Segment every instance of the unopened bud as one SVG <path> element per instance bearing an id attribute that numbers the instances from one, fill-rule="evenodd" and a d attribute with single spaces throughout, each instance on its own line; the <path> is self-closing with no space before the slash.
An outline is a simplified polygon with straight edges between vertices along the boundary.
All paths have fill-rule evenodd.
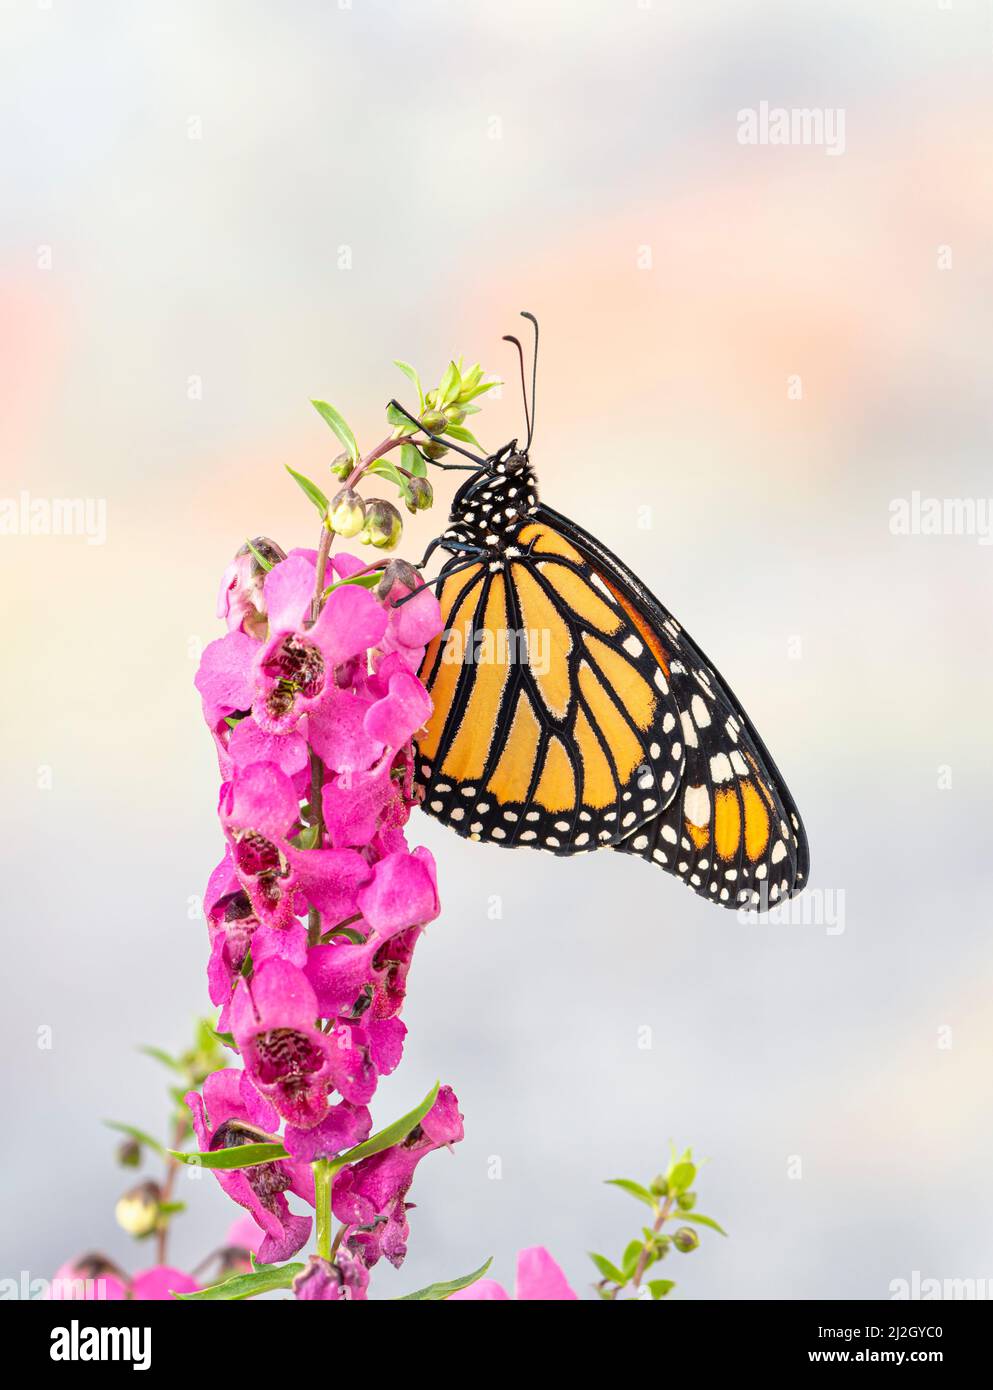
<path id="1" fill-rule="evenodd" d="M 332 474 L 342 480 L 346 480 L 350 475 L 355 465 L 352 456 L 346 451 L 336 456 L 330 466 Z"/>
<path id="2" fill-rule="evenodd" d="M 126 1232 L 136 1237 L 143 1237 L 154 1231 L 158 1224 L 160 1212 L 161 1190 L 158 1184 L 152 1180 L 140 1184 L 123 1195 L 118 1201 L 115 1208 L 115 1216 L 118 1223 Z"/>
<path id="3" fill-rule="evenodd" d="M 251 543 L 241 546 L 222 577 L 217 606 L 217 616 L 226 620 L 229 630 L 242 629 L 251 636 L 261 639 L 265 634 L 267 622 L 264 604 L 263 584 L 268 570 L 286 558 L 285 552 L 275 542 L 264 536 L 257 536 Z"/>
<path id="4" fill-rule="evenodd" d="M 443 432 L 449 422 L 444 412 L 432 409 L 427 411 L 422 415 L 421 420 L 423 426 L 426 431 L 433 434 L 437 434 Z"/>
<path id="5" fill-rule="evenodd" d="M 676 1200 L 678 1208 L 686 1213 L 692 1211 L 696 1203 L 696 1196 L 695 1192 L 690 1191 L 678 1195 Z"/>
<path id="6" fill-rule="evenodd" d="M 681 1227 L 675 1231 L 672 1237 L 672 1241 L 676 1249 L 683 1253 L 688 1253 L 696 1249 L 699 1244 L 699 1237 L 696 1231 L 689 1227 Z"/>
<path id="7" fill-rule="evenodd" d="M 457 426 L 463 425 L 466 415 L 465 410 L 455 404 L 446 407 L 444 413 L 447 423 Z"/>
<path id="8" fill-rule="evenodd" d="M 417 572 L 410 563 L 402 559 L 393 559 L 388 561 L 383 571 L 382 578 L 375 592 L 380 600 L 385 601 L 390 595 L 394 586 L 401 587 L 405 590 L 411 592 L 416 588 L 420 587 L 421 581 Z"/>
<path id="9" fill-rule="evenodd" d="M 667 1193 L 668 1189 L 668 1184 L 664 1176 L 658 1175 L 650 1184 L 650 1191 L 656 1196 L 664 1197 Z"/>
<path id="10" fill-rule="evenodd" d="M 404 500 L 408 511 L 412 514 L 422 510 L 427 510 L 432 506 L 434 498 L 433 489 L 430 482 L 425 478 L 416 476 L 408 481 L 407 494 Z"/>
<path id="11" fill-rule="evenodd" d="M 437 461 L 446 456 L 449 451 L 445 445 L 437 441 L 429 440 L 419 446 L 423 454 L 433 461 Z"/>
<path id="12" fill-rule="evenodd" d="M 366 508 L 362 498 L 350 488 L 342 488 L 332 500 L 329 509 L 329 520 L 334 531 L 346 538 L 354 537 L 361 532 L 366 522 Z"/>
<path id="13" fill-rule="evenodd" d="M 117 1162 L 124 1167 L 138 1167 L 141 1162 L 142 1152 L 140 1143 L 132 1137 L 121 1142 L 117 1151 Z"/>
<path id="14" fill-rule="evenodd" d="M 376 548 L 386 550 L 393 549 L 399 542 L 402 535 L 403 525 L 401 515 L 393 504 L 383 499 L 370 499 L 366 506 L 365 515 L 365 523 L 360 539 Z"/>

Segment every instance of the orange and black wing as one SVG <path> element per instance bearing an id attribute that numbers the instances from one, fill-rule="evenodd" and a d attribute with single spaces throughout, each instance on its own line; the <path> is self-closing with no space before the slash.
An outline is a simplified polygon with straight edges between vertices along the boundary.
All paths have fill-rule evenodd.
<path id="1" fill-rule="evenodd" d="M 568 541 L 614 596 L 667 671 L 668 688 L 678 716 L 684 763 L 678 788 L 662 809 L 613 847 L 640 856 L 680 878 L 700 895 L 725 907 L 765 909 L 805 888 L 809 874 L 809 850 L 800 815 L 783 779 L 756 730 L 724 680 L 669 612 L 614 555 L 570 520 L 542 506 L 538 519 Z"/>
<path id="2" fill-rule="evenodd" d="M 508 846 L 525 845 L 567 855 L 620 843 L 667 808 L 682 785 L 685 761 L 683 737 L 664 654 L 638 617 L 554 525 L 526 520 L 501 558 L 465 568 L 445 579 L 439 593 L 446 629 L 429 647 L 420 672 L 434 701 L 434 714 L 417 747 L 416 777 L 426 811 L 465 836 Z"/>

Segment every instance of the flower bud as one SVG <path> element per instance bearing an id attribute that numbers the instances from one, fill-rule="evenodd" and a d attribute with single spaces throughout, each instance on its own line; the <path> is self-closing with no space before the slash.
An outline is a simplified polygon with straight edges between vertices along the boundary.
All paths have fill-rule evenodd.
<path id="1" fill-rule="evenodd" d="M 355 465 L 351 455 L 346 450 L 335 457 L 330 466 L 330 469 L 333 475 L 344 481 L 349 477 Z"/>
<path id="2" fill-rule="evenodd" d="M 695 1192 L 690 1191 L 678 1195 L 676 1200 L 678 1208 L 686 1213 L 692 1211 L 696 1203 L 696 1196 Z"/>
<path id="3" fill-rule="evenodd" d="M 439 460 L 447 455 L 449 451 L 447 447 L 439 442 L 433 440 L 429 440 L 419 446 L 423 454 L 430 459 L 435 461 Z"/>
<path id="4" fill-rule="evenodd" d="M 444 413 L 447 423 L 457 426 L 461 426 L 466 418 L 466 414 L 465 410 L 455 404 L 446 407 Z"/>
<path id="5" fill-rule="evenodd" d="M 131 1137 L 121 1142 L 117 1150 L 117 1162 L 124 1167 L 138 1167 L 141 1162 L 142 1153 L 140 1143 Z"/>
<path id="6" fill-rule="evenodd" d="M 408 511 L 412 514 L 422 510 L 427 510 L 432 506 L 434 498 L 433 489 L 429 481 L 425 478 L 415 476 L 408 481 L 407 495 L 404 500 Z"/>
<path id="7" fill-rule="evenodd" d="M 366 506 L 365 517 L 365 525 L 360 538 L 364 542 L 383 550 L 393 549 L 399 542 L 402 535 L 403 525 L 401 515 L 393 504 L 383 499 L 370 499 Z"/>
<path id="8" fill-rule="evenodd" d="M 376 595 L 381 601 L 385 601 L 389 596 L 394 586 L 399 586 L 410 592 L 421 586 L 421 580 L 413 566 L 408 562 L 402 559 L 393 559 L 388 561 L 383 571 L 382 579 L 376 589 Z"/>
<path id="9" fill-rule="evenodd" d="M 421 418 L 422 424 L 425 430 L 433 434 L 438 434 L 443 432 L 449 422 L 444 412 L 432 409 L 425 412 Z"/>
<path id="10" fill-rule="evenodd" d="M 361 532 L 366 522 L 366 508 L 362 498 L 350 488 L 342 488 L 332 500 L 329 509 L 330 523 L 335 532 L 346 538 L 354 537 Z"/>
<path id="11" fill-rule="evenodd" d="M 696 1249 L 699 1244 L 699 1237 L 696 1231 L 689 1227 L 681 1227 L 674 1232 L 672 1239 L 675 1248 L 683 1253 L 688 1253 Z"/>
<path id="12" fill-rule="evenodd" d="M 217 616 L 226 620 L 229 630 L 242 629 L 250 636 L 264 638 L 267 622 L 264 606 L 263 585 L 267 571 L 259 561 L 252 549 L 272 567 L 286 558 L 285 552 L 275 542 L 264 536 L 257 536 L 252 542 L 252 548 L 248 544 L 241 546 L 222 578 L 217 607 Z"/>
<path id="13" fill-rule="evenodd" d="M 650 1191 L 656 1196 L 664 1197 L 667 1193 L 668 1189 L 668 1184 L 666 1178 L 659 1174 L 650 1184 Z"/>
<path id="14" fill-rule="evenodd" d="M 155 1181 L 145 1181 L 123 1195 L 118 1201 L 115 1208 L 115 1216 L 118 1223 L 126 1232 L 136 1237 L 147 1236 L 155 1230 L 158 1224 L 160 1212 L 161 1190 Z"/>

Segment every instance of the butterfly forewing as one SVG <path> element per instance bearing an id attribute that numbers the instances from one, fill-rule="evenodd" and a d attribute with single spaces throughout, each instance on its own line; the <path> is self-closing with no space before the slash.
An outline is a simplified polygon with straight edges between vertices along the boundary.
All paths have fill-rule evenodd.
<path id="1" fill-rule="evenodd" d="M 428 649 L 421 672 L 436 706 L 427 731 L 419 741 L 417 774 L 426 810 L 464 835 L 510 846 L 524 844 L 567 855 L 619 842 L 664 810 L 682 783 L 684 752 L 677 705 L 671 695 L 666 665 L 609 585 L 555 527 L 530 521 L 523 523 L 499 560 L 467 568 L 445 580 L 439 593 L 446 630 Z"/>

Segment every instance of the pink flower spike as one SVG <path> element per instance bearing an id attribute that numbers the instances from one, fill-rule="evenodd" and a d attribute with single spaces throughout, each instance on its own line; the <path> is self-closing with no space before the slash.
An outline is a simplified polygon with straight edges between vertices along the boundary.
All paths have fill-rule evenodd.
<path id="1" fill-rule="evenodd" d="M 334 689 L 313 710 L 308 718 L 310 744 L 329 770 L 335 772 L 366 770 L 379 760 L 384 750 L 384 742 L 375 734 L 369 732 L 365 725 L 366 716 L 375 706 L 366 698 L 348 690 Z"/>
<path id="2" fill-rule="evenodd" d="M 433 707 L 430 696 L 416 676 L 405 670 L 399 670 L 389 677 L 388 694 L 370 707 L 365 716 L 364 726 L 366 734 L 387 746 L 397 749 L 404 745 L 415 731 L 424 725 L 430 717 Z"/>
<path id="3" fill-rule="evenodd" d="M 434 859 L 429 850 L 421 846 L 409 854 L 401 852 L 387 856 L 374 866 L 371 882 L 359 891 L 356 899 L 359 910 L 367 922 L 382 938 L 415 925 L 421 925 L 434 919 L 440 911 Z"/>
<path id="4" fill-rule="evenodd" d="M 336 666 L 376 646 L 382 637 L 386 627 L 387 617 L 383 607 L 369 591 L 357 585 L 347 585 L 333 591 L 325 603 L 317 622 L 309 634 L 320 643 L 322 650 L 331 665 Z"/>

